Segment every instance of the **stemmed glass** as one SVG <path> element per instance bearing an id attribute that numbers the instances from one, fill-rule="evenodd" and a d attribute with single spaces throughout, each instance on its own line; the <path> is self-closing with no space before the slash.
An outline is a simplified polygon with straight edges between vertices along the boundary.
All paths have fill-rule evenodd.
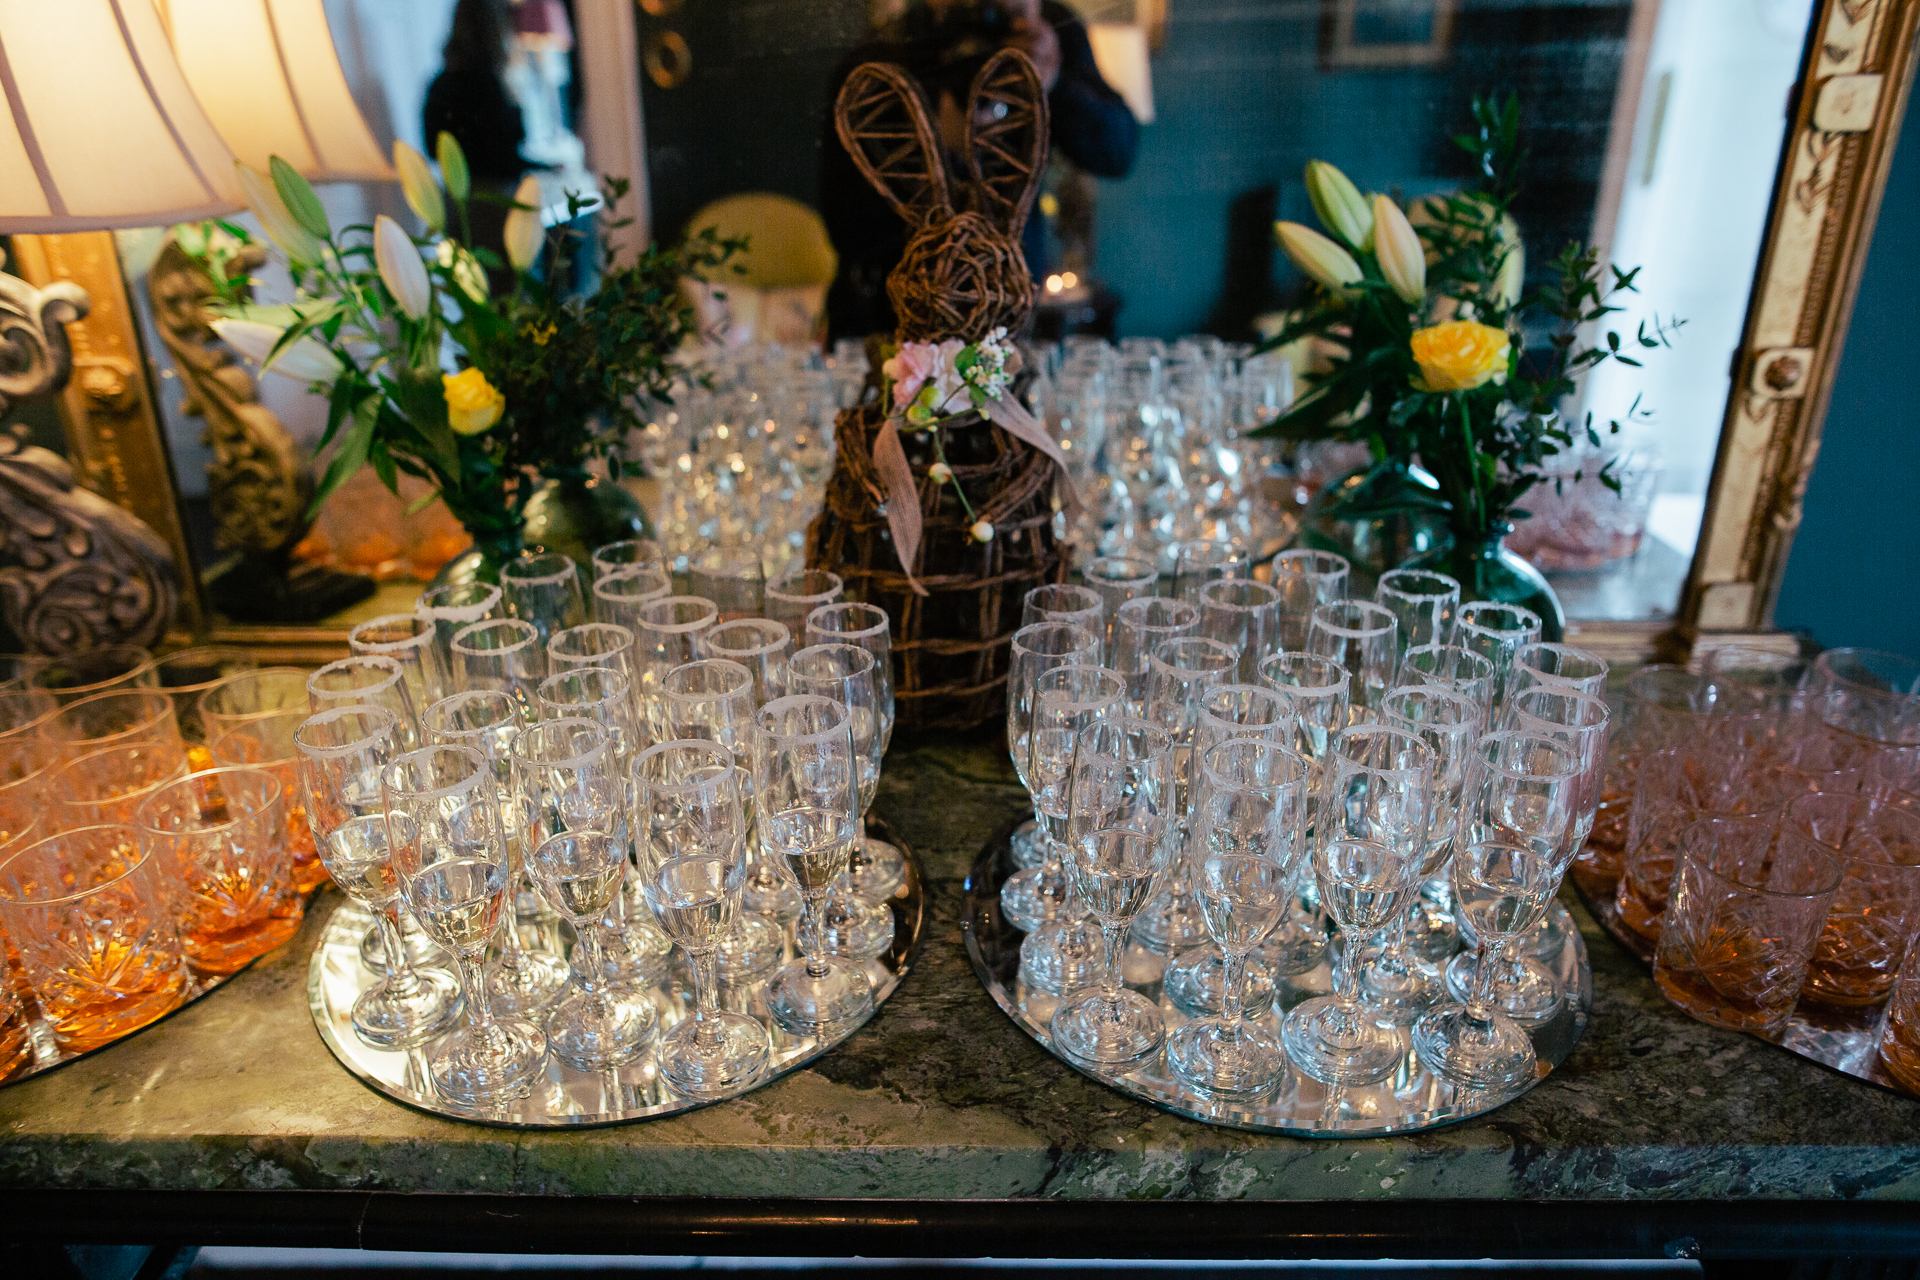
<path id="1" fill-rule="evenodd" d="M 814 609 L 807 617 L 804 639 L 807 646 L 831 643 L 850 643 L 868 650 L 875 657 L 876 703 L 881 719 L 881 748 L 883 755 L 891 740 L 895 722 L 895 679 L 891 655 L 890 618 L 884 609 L 870 604 L 840 602 Z M 897 848 L 863 832 L 850 857 L 847 876 L 857 891 L 869 901 L 881 901 L 892 895 L 905 878 L 905 859 Z"/>
<path id="2" fill-rule="evenodd" d="M 787 666 L 794 649 L 792 634 L 783 623 L 757 618 L 742 618 L 720 623 L 703 634 L 698 645 L 702 656 L 730 660 L 746 668 L 753 675 L 755 700 L 758 705 L 787 694 Z"/>
<path id="3" fill-rule="evenodd" d="M 1111 622 L 1116 619 L 1121 606 L 1132 599 L 1154 595 L 1158 584 L 1158 570 L 1152 560 L 1130 556 L 1109 556 L 1091 560 L 1083 570 L 1084 585 L 1100 597 L 1104 606 L 1104 616 Z M 1111 647 L 1112 637 L 1103 637 L 1103 647 Z"/>
<path id="4" fill-rule="evenodd" d="M 294 733 L 299 775 L 306 795 L 308 817 L 322 863 L 342 891 L 372 913 L 386 963 L 385 975 L 357 999 L 350 1016 L 357 1035 L 377 1047 L 404 1048 L 421 1044 L 452 1026 L 461 1008 L 460 988 L 451 975 L 439 969 L 416 969 L 409 959 L 401 934 L 401 886 L 394 872 L 388 840 L 380 772 L 399 753 L 396 716 L 382 708 L 353 706 L 333 709 L 309 717 Z"/>
<path id="5" fill-rule="evenodd" d="M 1597 696 L 1604 691 L 1610 668 L 1605 660 L 1584 650 L 1562 644 L 1536 641 L 1522 646 L 1515 653 L 1509 691 L 1516 692 L 1537 685 L 1548 685 L 1568 688 Z"/>
<path id="6" fill-rule="evenodd" d="M 540 634 L 533 624 L 521 619 L 495 619 L 471 624 L 457 631 L 452 644 L 455 684 L 462 691 L 497 691 L 513 697 L 524 723 L 532 723 L 539 718 L 536 689 L 547 674 L 546 657 Z"/>
<path id="7" fill-rule="evenodd" d="M 1189 878 L 1210 935 L 1222 955 L 1224 967 L 1220 1014 L 1188 1021 L 1167 1043 L 1166 1056 L 1172 1071 L 1203 1096 L 1246 1099 L 1264 1093 L 1285 1070 L 1284 1050 L 1276 1037 L 1243 1019 L 1248 1002 L 1245 980 L 1249 955 L 1287 912 L 1299 866 L 1307 847 L 1305 820 L 1308 768 L 1298 755 L 1284 746 L 1255 739 L 1234 739 L 1212 746 L 1201 760 L 1188 849 Z"/>
<path id="8" fill-rule="evenodd" d="M 1433 751 L 1432 808 L 1426 846 L 1413 872 L 1413 881 L 1425 896 L 1428 881 L 1440 871 L 1451 852 L 1466 779 L 1480 731 L 1480 707 L 1469 697 L 1448 688 L 1404 686 L 1392 690 L 1383 704 L 1380 723 L 1420 738 Z M 1436 931 L 1421 895 L 1389 927 L 1386 947 L 1369 958 L 1358 980 L 1364 1001 L 1384 1017 L 1407 1023 L 1441 996 L 1441 978 L 1438 970 L 1424 965 L 1411 944 L 1411 932 L 1417 925 L 1424 934 Z M 1439 928 L 1451 937 L 1451 918 L 1443 918 Z"/>
<path id="9" fill-rule="evenodd" d="M 1141 597 L 1125 601 L 1112 619 L 1108 666 L 1128 681 L 1128 713 L 1138 715 L 1146 695 L 1146 679 L 1151 656 L 1164 642 L 1198 634 L 1201 616 L 1198 606 L 1187 602 L 1157 597 Z"/>
<path id="10" fill-rule="evenodd" d="M 644 722 L 644 712 L 639 702 L 637 672 L 634 661 L 634 634 L 631 629 L 617 624 L 597 622 L 584 624 L 554 633 L 547 641 L 547 670 L 551 675 L 579 667 L 604 667 L 617 671 L 628 681 L 633 720 L 636 728 Z"/>
<path id="11" fill-rule="evenodd" d="M 416 614 L 393 614 L 374 618 L 356 625 L 348 633 L 349 649 L 355 655 L 372 654 L 389 658 L 401 665 L 411 700 L 417 711 L 450 692 L 451 676 L 438 646 L 436 629 L 432 621 Z"/>
<path id="12" fill-rule="evenodd" d="M 1201 712 L 1201 697 L 1209 689 L 1232 682 L 1238 669 L 1239 653 L 1226 644 L 1196 636 L 1164 642 L 1150 659 L 1147 690 L 1139 718 L 1158 725 L 1169 734 L 1173 810 L 1169 816 L 1170 838 L 1175 854 L 1185 845 L 1195 766 L 1194 740 Z M 1153 951 L 1173 956 L 1203 941 L 1206 929 L 1186 889 L 1184 864 L 1176 858 L 1161 881 L 1162 893 L 1134 924 L 1134 938 Z"/>
<path id="13" fill-rule="evenodd" d="M 432 624 L 435 636 L 435 647 L 447 679 L 447 693 L 458 690 L 458 667 L 452 647 L 455 635 L 466 626 L 503 617 L 503 593 L 498 586 L 478 581 L 431 588 L 416 598 L 415 613 Z"/>
<path id="14" fill-rule="evenodd" d="M 1459 581 L 1443 573 L 1413 569 L 1395 569 L 1382 574 L 1376 586 L 1375 601 L 1388 609 L 1394 616 L 1398 625 L 1397 644 L 1402 653 L 1415 646 L 1451 643 L 1455 615 L 1461 602 L 1461 589 Z"/>
<path id="15" fill-rule="evenodd" d="M 1084 907 L 1073 898 L 1066 863 L 1068 803 L 1067 785 L 1077 738 L 1092 723 L 1123 714 L 1125 683 L 1113 671 L 1092 665 L 1066 665 L 1039 673 L 1034 682 L 1029 774 L 1035 810 L 1039 814 L 1046 857 L 1040 869 L 1019 871 L 1002 886 L 1001 909 L 1007 919 L 1028 934 L 1021 944 L 1021 971 L 1029 985 L 1055 995 L 1082 984 L 1097 952 L 1097 938 L 1083 925 Z"/>
<path id="16" fill-rule="evenodd" d="M 1023 599 L 1021 627 L 1043 622 L 1066 622 L 1080 625 L 1099 637 L 1106 633 L 1104 605 L 1098 594 L 1082 586 L 1048 583 L 1029 590 Z"/>
<path id="17" fill-rule="evenodd" d="M 1280 646 L 1281 594 L 1275 587 L 1251 579 L 1229 578 L 1206 583 L 1197 594 L 1201 617 L 1199 635 L 1225 644 L 1239 652 L 1238 682 L 1252 683 L 1256 678 L 1259 661 Z"/>
<path id="18" fill-rule="evenodd" d="M 590 558 L 593 579 L 596 583 L 613 574 L 634 567 L 664 567 L 662 548 L 655 540 L 641 538 L 622 540 L 601 545 L 592 551 Z"/>
<path id="19" fill-rule="evenodd" d="M 556 632 L 587 622 L 586 608 L 577 564 L 564 553 L 527 551 L 501 566 L 499 575 L 507 615 L 530 622 L 539 633 L 542 644 Z"/>
<path id="20" fill-rule="evenodd" d="M 1522 647 L 1538 641 L 1544 624 L 1537 614 L 1520 606 L 1486 601 L 1473 601 L 1461 605 L 1455 620 L 1453 642 L 1488 659 L 1494 666 L 1495 684 L 1492 701 L 1497 715 L 1509 695 L 1515 657 Z"/>
<path id="21" fill-rule="evenodd" d="M 459 1103 L 483 1105 L 528 1094 L 541 1074 L 547 1048 L 546 1037 L 529 1021 L 496 1018 L 486 995 L 483 961 L 505 914 L 510 886 L 508 847 L 493 771 L 484 755 L 469 746 L 434 745 L 399 755 L 381 771 L 392 863 L 414 917 L 431 937 L 457 957 L 470 1025 L 442 1040 L 429 1061 L 429 1077 L 440 1094 Z"/>
<path id="22" fill-rule="evenodd" d="M 689 560 L 688 581 L 691 594 L 715 602 L 721 622 L 761 616 L 764 608 L 764 568 L 758 548 L 747 546 L 711 547 L 697 553 Z"/>
<path id="23" fill-rule="evenodd" d="M 1321 785 L 1313 844 L 1313 867 L 1321 898 L 1342 934 L 1333 993 L 1297 1005 L 1283 1022 L 1282 1037 L 1289 1059 L 1304 1073 L 1329 1085 L 1369 1084 L 1391 1073 L 1404 1053 L 1404 1033 L 1378 1021 L 1357 994 L 1358 962 L 1368 939 L 1395 920 L 1414 886 L 1414 877 L 1428 844 L 1434 753 L 1418 737 L 1387 725 L 1360 725 L 1336 734 L 1320 767 Z"/>
<path id="24" fill-rule="evenodd" d="M 1321 778 L 1320 767 L 1333 735 L 1348 726 L 1351 679 L 1344 666 L 1330 658 L 1305 652 L 1281 651 L 1262 660 L 1258 669 L 1260 684 L 1289 698 L 1295 727 L 1294 747 L 1311 768 L 1307 817 L 1309 829 L 1314 830 Z M 1300 975 L 1313 971 L 1326 957 L 1330 943 L 1314 877 L 1302 875 L 1294 904 L 1279 926 L 1271 932 L 1261 950 L 1261 960 L 1279 974 Z"/>
<path id="25" fill-rule="evenodd" d="M 1471 698 L 1481 709 L 1483 730 L 1492 726 L 1497 671 L 1492 660 L 1460 645 L 1436 645 L 1416 646 L 1406 651 L 1400 664 L 1399 681 L 1404 685 L 1450 688 Z"/>
<path id="26" fill-rule="evenodd" d="M 487 973 L 488 994 L 496 1013 L 531 1014 L 549 1005 L 567 983 L 567 968 L 561 958 L 542 947 L 527 947 L 517 927 L 528 850 L 519 817 L 512 763 L 512 744 L 522 725 L 518 705 L 504 692 L 474 691 L 452 695 L 431 705 L 422 720 L 428 743 L 465 745 L 480 751 L 489 760 L 502 796 L 506 798 L 512 894 L 506 928 L 501 933 L 499 962 Z"/>
<path id="27" fill-rule="evenodd" d="M 1261 686 L 1228 683 L 1203 690 L 1192 744 L 1192 768 L 1199 771 L 1209 751 L 1224 742 L 1240 738 L 1264 741 L 1292 749 L 1295 736 L 1293 706 L 1286 694 Z M 1163 990 L 1185 1012 L 1218 1013 L 1224 988 L 1224 959 L 1218 947 L 1210 942 L 1181 952 L 1163 975 Z M 1273 986 L 1271 975 L 1264 964 L 1249 966 L 1242 991 L 1250 1005 L 1271 997 Z M 1192 840 L 1191 815 L 1198 802 L 1198 772 L 1188 810 L 1189 848 Z M 1302 787 L 1303 818 L 1311 781 L 1309 766 Z"/>
<path id="28" fill-rule="evenodd" d="M 1233 542 L 1193 541 L 1181 544 L 1176 552 L 1171 597 L 1199 605 L 1202 587 L 1222 579 L 1251 578 L 1251 556 L 1247 549 Z"/>
<path id="29" fill-rule="evenodd" d="M 844 593 L 844 582 L 838 574 L 822 570 L 794 569 L 768 581 L 764 590 L 765 616 L 768 620 L 782 623 L 795 638 L 803 636 L 807 617 L 816 609 L 840 601 Z"/>
<path id="30" fill-rule="evenodd" d="M 671 578 L 657 565 L 646 564 L 619 568 L 597 578 L 593 585 L 591 610 L 596 621 L 625 627 L 637 632 L 640 613 L 645 604 L 672 595 Z"/>
<path id="31" fill-rule="evenodd" d="M 1098 721 L 1079 734 L 1068 784 L 1068 867 L 1077 894 L 1100 924 L 1102 947 L 1100 988 L 1058 1006 L 1049 1025 L 1055 1046 L 1076 1059 L 1109 1067 L 1135 1062 L 1158 1050 L 1166 1035 L 1159 1006 L 1123 986 L 1120 963 L 1123 945 L 1135 917 L 1150 901 L 1174 851 L 1167 833 L 1174 806 L 1170 735 L 1157 725 L 1128 716 Z"/>
<path id="32" fill-rule="evenodd" d="M 765 1071 L 772 1051 L 766 1028 L 750 1015 L 718 1009 L 715 956 L 739 909 L 747 870 L 743 775 L 728 748 L 705 741 L 678 741 L 652 746 L 634 762 L 635 835 L 646 900 L 662 927 L 690 957 L 696 1008 L 664 1037 L 656 1053 L 662 1074 L 678 1091 L 696 1098 L 722 1097 L 749 1085 Z"/>
<path id="33" fill-rule="evenodd" d="M 394 712 L 398 720 L 398 741 L 404 750 L 419 746 L 418 710 L 409 692 L 401 664 L 390 658 L 372 654 L 355 656 L 327 664 L 314 671 L 306 680 L 310 711 L 316 712 L 337 706 L 358 705 L 382 706 Z"/>
<path id="34" fill-rule="evenodd" d="M 1346 598 L 1351 565 L 1344 557 L 1328 552 L 1309 550 L 1282 551 L 1273 558 L 1271 582 L 1282 594 L 1280 647 L 1289 651 L 1303 651 L 1306 646 L 1307 629 L 1313 611 L 1321 605 L 1333 603 Z"/>
<path id="35" fill-rule="evenodd" d="M 699 640 L 719 619 L 718 607 L 711 601 L 697 596 L 667 596 L 651 600 L 641 607 L 633 627 L 636 636 L 635 651 L 646 731 L 652 741 L 669 741 L 662 722 L 663 710 L 657 690 L 669 671 L 704 656 L 699 650 Z"/>
<path id="36" fill-rule="evenodd" d="M 794 694 L 829 698 L 847 708 L 857 770 L 859 811 L 863 822 L 877 792 L 882 760 L 875 690 L 875 660 L 871 652 L 851 644 L 812 645 L 796 654 L 789 666 L 789 683 Z M 843 874 L 832 886 L 815 923 L 828 953 L 861 961 L 876 958 L 891 944 L 894 930 L 893 913 L 884 901 L 867 901 Z"/>
<path id="37" fill-rule="evenodd" d="M 1099 633 L 1069 622 L 1038 622 L 1016 630 L 1011 643 L 1006 687 L 1008 700 L 1007 741 L 1016 774 L 1032 795 L 1032 787 L 1026 782 L 1025 771 L 1028 766 L 1033 681 L 1040 672 L 1063 665 L 1099 665 L 1101 648 Z M 1021 869 L 1040 867 L 1046 854 L 1044 837 L 1040 833 L 1040 819 L 1036 810 L 1031 834 L 1024 823 L 1013 835 L 1013 862 Z"/>
<path id="38" fill-rule="evenodd" d="M 1350 675 L 1349 720 L 1354 724 L 1374 719 L 1380 702 L 1394 685 L 1399 652 L 1397 619 L 1393 613 L 1381 605 L 1355 600 L 1346 600 L 1316 607 L 1309 623 L 1306 651 L 1335 659 Z"/>
<path id="39" fill-rule="evenodd" d="M 841 874 L 860 828 L 858 767 L 849 711 L 839 701 L 808 695 L 790 695 L 759 708 L 753 722 L 752 755 L 757 838 L 765 852 L 782 859 L 799 886 L 805 905 L 801 934 L 806 956 L 782 968 L 770 981 L 766 995 L 774 1018 L 795 1033 L 829 1035 L 834 1028 L 865 1016 L 872 1006 L 872 990 L 860 966 L 825 953 L 819 918 L 832 883 Z"/>
<path id="40" fill-rule="evenodd" d="M 624 954 L 634 949 L 622 942 L 622 957 L 609 957 L 605 943 L 621 934 L 612 919 L 632 849 L 624 774 L 614 755 L 614 736 L 596 720 L 567 716 L 523 728 L 513 742 L 513 767 L 530 872 L 550 904 L 573 924 L 581 952 L 571 966 L 578 989 L 557 1001 L 547 1015 L 547 1031 L 557 1056 L 580 1070 L 595 1071 L 627 1060 L 646 1045 L 657 1029 L 657 1015 L 650 1001 L 622 980 Z M 662 957 L 670 944 L 651 950 Z"/>

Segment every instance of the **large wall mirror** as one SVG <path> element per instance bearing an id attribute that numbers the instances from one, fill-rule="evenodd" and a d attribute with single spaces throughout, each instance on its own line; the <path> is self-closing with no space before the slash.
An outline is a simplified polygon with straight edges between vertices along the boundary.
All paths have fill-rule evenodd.
<path id="1" fill-rule="evenodd" d="M 1041 289 L 1043 335 L 1250 343 L 1304 296 L 1308 282 L 1272 247 L 1274 219 L 1315 220 L 1301 172 L 1309 158 L 1336 162 L 1359 186 L 1408 199 L 1460 189 L 1471 159 L 1451 142 L 1475 94 L 1516 92 L 1529 164 L 1516 215 L 1533 284 L 1570 239 L 1601 244 L 1615 263 L 1644 268 L 1627 315 L 1685 319 L 1672 348 L 1590 378 L 1568 411 L 1623 425 L 1600 452 L 1619 457 L 1620 497 L 1592 482 L 1596 456 L 1569 460 L 1565 483 L 1537 494 L 1511 543 L 1547 571 L 1584 643 L 1644 655 L 1661 636 L 1764 630 L 1818 438 L 1819 418 L 1910 74 L 1916 3 L 1890 0 L 1041 0 L 1068 94 L 1091 74 L 1111 93 L 1099 110 L 1057 104 L 1054 156 L 1027 247 Z M 482 8 L 509 42 L 499 78 L 521 126 L 520 162 L 549 169 L 558 188 L 609 172 L 634 179 L 641 229 L 670 239 L 752 196 L 767 207 L 818 212 L 840 266 L 840 283 L 801 279 L 759 317 L 756 339 L 802 345 L 858 335 L 867 313 L 843 295 L 873 260 L 868 196 L 837 151 L 827 113 L 853 62 L 900 47 L 1032 40 L 1026 0 L 408 0 L 327 0 L 326 15 L 355 100 L 377 139 L 425 145 L 430 92 Z M 338 648 L 348 622 L 403 607 L 460 542 L 459 528 L 381 492 L 369 473 L 333 500 L 300 552 L 317 565 L 378 579 L 374 594 L 319 619 L 240 625 L 192 591 L 216 636 L 317 656 Z M 158 373 L 160 428 L 178 485 L 179 533 L 202 571 L 217 564 L 202 419 L 180 411 L 191 395 L 167 321 L 158 236 L 121 235 L 119 258 Z M 295 384 L 267 376 L 258 395 L 303 446 L 317 437 L 326 407 Z M 1300 454 L 1267 494 L 1284 507 L 1356 462 L 1336 449 Z M 343 183 L 322 189 L 336 224 L 402 210 L 396 187 Z M 672 475 L 641 486 L 649 503 L 671 503 Z"/>

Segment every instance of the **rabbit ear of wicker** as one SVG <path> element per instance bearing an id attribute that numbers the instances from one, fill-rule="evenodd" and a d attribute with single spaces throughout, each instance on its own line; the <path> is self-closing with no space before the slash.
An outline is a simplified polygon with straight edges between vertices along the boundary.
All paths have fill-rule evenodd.
<path id="1" fill-rule="evenodd" d="M 1046 165 L 1049 141 L 1048 103 L 1038 73 L 1026 53 L 1006 48 L 991 57 L 975 76 L 970 91 L 967 162 L 974 189 L 972 193 L 975 209 L 989 218 L 1011 241 L 1019 242 Z"/>
<path id="2" fill-rule="evenodd" d="M 916 84 L 898 66 L 868 62 L 856 68 L 842 87 L 834 106 L 837 135 L 860 170 L 911 228 L 951 216 L 953 208 L 938 142 Z"/>

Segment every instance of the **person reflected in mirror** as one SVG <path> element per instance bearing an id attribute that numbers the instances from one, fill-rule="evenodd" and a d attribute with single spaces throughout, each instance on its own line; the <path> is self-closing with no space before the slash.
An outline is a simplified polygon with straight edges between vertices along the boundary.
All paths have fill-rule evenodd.
<path id="1" fill-rule="evenodd" d="M 899 64 L 923 86 L 952 172 L 964 174 L 965 102 L 974 76 L 996 50 L 1015 47 L 1031 58 L 1048 93 L 1051 145 L 1083 172 L 1109 179 L 1124 178 L 1135 163 L 1140 126 L 1120 94 L 1100 76 L 1084 23 L 1059 0 L 875 0 L 871 38 L 851 52 L 830 86 L 829 103 L 854 68 L 870 60 Z M 863 178 L 835 132 L 829 108 L 822 147 L 821 211 L 841 264 L 826 304 L 832 339 L 892 332 L 896 324 L 884 280 L 904 252 L 909 230 L 880 194 Z M 1027 221 L 1023 247 L 1031 272 L 1044 262 L 1044 220 L 1036 215 Z"/>
<path id="2" fill-rule="evenodd" d="M 458 0 L 443 51 L 443 68 L 428 88 L 422 116 L 423 132 L 430 155 L 442 130 L 451 134 L 465 153 L 474 191 L 510 197 L 529 164 L 520 151 L 527 135 L 521 106 L 509 87 L 507 73 L 515 52 L 506 0 Z M 507 206 L 478 199 L 469 205 L 473 243 L 504 255 L 503 232 Z M 496 288 L 508 281 L 494 279 Z"/>

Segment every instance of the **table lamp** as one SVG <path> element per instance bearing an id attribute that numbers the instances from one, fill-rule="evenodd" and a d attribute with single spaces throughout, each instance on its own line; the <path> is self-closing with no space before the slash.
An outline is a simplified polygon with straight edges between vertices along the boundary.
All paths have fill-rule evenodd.
<path id="1" fill-rule="evenodd" d="M 169 477 L 172 463 L 159 428 L 147 366 L 109 230 L 215 217 L 243 206 L 231 156 L 177 66 L 152 0 L 0 0 L 0 233 L 11 234 L 20 279 L 0 275 L 0 361 L 9 371 L 0 384 L 5 403 L 64 392 L 60 412 L 78 462 L 98 495 L 78 486 L 68 462 L 46 450 L 0 440 L 1 614 L 21 645 L 38 652 L 74 652 L 116 641 L 152 646 L 176 617 L 195 630 L 200 622 L 195 596 L 180 590 L 191 561 Z"/>
<path id="2" fill-rule="evenodd" d="M 294 561 L 292 551 L 308 531 L 313 475 L 305 452 L 259 399 L 252 377 L 210 327 L 207 305 L 216 293 L 205 266 L 170 237 L 147 275 L 156 322 L 186 392 L 182 410 L 203 419 L 213 458 L 207 468 L 216 547 L 225 554 L 204 576 L 209 601 L 226 616 L 248 622 L 315 622 L 374 593 L 373 578 Z M 390 180 L 393 173 L 355 105 L 331 38 L 322 0 L 161 0 L 160 15 L 180 70 L 211 124 L 237 158 L 263 172 L 278 155 L 313 183 Z M 264 263 L 264 248 L 250 247 L 228 267 L 233 273 L 248 273 Z"/>

